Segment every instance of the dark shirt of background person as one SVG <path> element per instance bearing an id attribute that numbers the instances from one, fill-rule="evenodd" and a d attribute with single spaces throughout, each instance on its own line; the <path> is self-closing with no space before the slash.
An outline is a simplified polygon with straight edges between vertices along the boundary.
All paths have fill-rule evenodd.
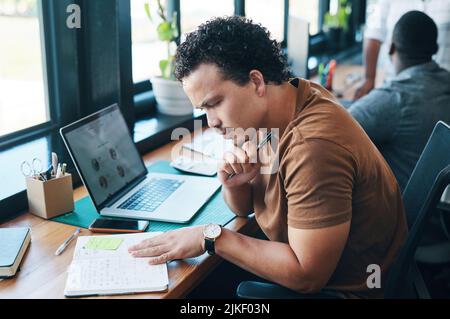
<path id="1" fill-rule="evenodd" d="M 420 11 L 410 11 L 401 17 L 395 27 L 390 52 L 390 56 L 395 67 L 396 76 L 381 87 L 373 91 L 350 106 L 348 110 L 364 129 L 371 139 L 377 146 L 393 171 L 402 189 L 404 189 L 420 155 L 437 121 L 441 120 L 450 124 L 450 73 L 432 61 L 432 56 L 438 51 L 436 25 L 430 17 Z"/>

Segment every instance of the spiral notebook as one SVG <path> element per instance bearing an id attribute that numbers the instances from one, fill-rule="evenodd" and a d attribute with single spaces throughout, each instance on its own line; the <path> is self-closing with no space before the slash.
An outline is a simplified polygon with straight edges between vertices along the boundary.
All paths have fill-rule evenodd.
<path id="1" fill-rule="evenodd" d="M 102 295 L 131 294 L 168 290 L 168 273 L 166 264 L 156 265 L 148 265 L 149 258 L 134 258 L 128 252 L 128 247 L 161 233 L 140 233 L 138 234 L 113 235 L 105 236 L 86 236 L 78 238 L 72 262 L 68 270 L 68 276 L 64 293 L 65 297 L 72 297 Z"/>

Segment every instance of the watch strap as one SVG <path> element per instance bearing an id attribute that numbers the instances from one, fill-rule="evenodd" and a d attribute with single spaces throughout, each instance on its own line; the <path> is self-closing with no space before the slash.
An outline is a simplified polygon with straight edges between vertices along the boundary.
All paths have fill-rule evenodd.
<path id="1" fill-rule="evenodd" d="M 214 255 L 215 253 L 215 241 L 207 238 L 205 238 L 205 249 L 209 255 Z"/>

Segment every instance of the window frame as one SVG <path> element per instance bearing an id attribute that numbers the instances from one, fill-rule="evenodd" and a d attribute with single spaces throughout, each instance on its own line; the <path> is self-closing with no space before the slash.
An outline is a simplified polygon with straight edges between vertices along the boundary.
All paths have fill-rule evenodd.
<path id="1" fill-rule="evenodd" d="M 52 122 L 55 115 L 54 109 L 51 105 L 51 100 L 49 86 L 49 75 L 52 74 L 52 64 L 48 62 L 51 52 L 47 48 L 47 44 L 51 43 L 51 31 L 47 30 L 50 26 L 49 20 L 51 19 L 51 14 L 44 14 L 45 8 L 42 8 L 47 4 L 42 0 L 36 0 L 37 8 L 37 17 L 39 25 L 39 29 L 41 48 L 43 77 L 44 87 L 46 91 L 44 96 L 45 102 L 45 106 L 48 110 L 49 116 L 50 118 L 45 122 L 22 129 L 0 136 L 0 150 L 14 145 L 19 144 L 29 138 L 32 138 L 38 135 L 47 133 L 54 125 Z"/>
<path id="2" fill-rule="evenodd" d="M 80 85 L 79 78 L 80 70 L 78 53 L 79 49 L 79 39 L 80 35 L 78 31 L 67 28 L 66 21 L 67 15 L 56 16 L 56 12 L 66 12 L 67 6 L 74 3 L 80 5 L 82 0 L 38 0 L 38 9 L 42 48 L 41 49 L 44 62 L 43 69 L 48 111 L 50 116 L 49 121 L 5 135 L 0 137 L 0 152 L 15 151 L 16 146 L 32 143 L 43 138 L 47 138 L 49 148 L 54 149 L 55 145 L 62 142 L 57 136 L 57 128 L 80 118 Z M 5 198 L 0 198 L 0 223 L 14 217 L 20 212 L 27 208 L 27 198 L 26 191 L 21 191 Z M 16 159 L 19 161 L 24 159 Z"/>
<path id="3" fill-rule="evenodd" d="M 142 97 L 146 94 L 152 93 L 152 85 L 150 80 L 145 80 L 143 81 L 135 82 L 133 83 L 137 116 L 137 118 L 141 118 L 153 113 L 156 106 L 156 102 L 152 94 L 147 98 L 143 97 L 145 102 L 142 102 Z M 181 15 L 183 14 L 180 9 L 180 0 L 167 0 L 167 4 L 168 16 L 172 16 L 174 11 L 178 12 L 177 17 L 177 26 L 178 30 L 181 30 Z M 286 47 L 287 29 L 287 20 L 288 14 L 289 0 L 284 0 L 284 39 L 281 44 L 284 49 Z M 234 0 L 234 14 L 238 16 L 245 16 L 245 0 Z M 176 41 L 179 45 L 181 36 L 181 31 L 180 34 Z"/>
<path id="4" fill-rule="evenodd" d="M 57 20 L 55 12 L 66 12 L 67 6 L 73 3 L 73 0 L 61 0 L 57 1 L 45 0 L 37 0 L 41 42 L 41 53 L 43 57 L 43 78 L 45 91 L 46 104 L 49 114 L 50 119 L 46 122 L 13 132 L 0 137 L 0 151 L 14 146 L 22 144 L 28 141 L 45 135 L 56 129 L 63 123 L 67 123 L 79 115 L 79 100 L 76 98 L 79 96 L 78 75 L 77 39 L 75 34 L 66 27 L 66 18 Z M 68 79 L 77 81 L 72 85 L 66 85 Z"/>
<path id="5" fill-rule="evenodd" d="M 83 31 L 70 30 L 65 26 L 67 16 L 57 17 L 55 12 L 66 12 L 66 7 L 70 4 L 86 5 L 86 0 L 38 0 L 42 41 L 43 45 L 42 51 L 45 56 L 44 79 L 46 89 L 47 105 L 50 117 L 49 121 L 4 135 L 0 137 L 0 150 L 8 148 L 46 134 L 62 125 L 69 123 L 84 113 L 81 108 L 80 95 L 81 87 L 79 78 L 83 75 L 80 66 L 83 62 L 82 52 L 84 48 L 82 44 Z M 152 85 L 149 79 L 131 84 L 135 107 L 136 120 L 153 113 L 156 102 L 152 93 Z M 319 55 L 326 47 L 326 39 L 322 29 L 319 33 L 310 37 L 310 50 L 312 55 Z M 120 9 L 121 24 L 120 28 L 131 28 L 130 5 L 130 0 L 128 0 L 128 4 Z M 288 19 L 289 13 L 289 0 L 284 0 L 284 40 L 280 43 L 284 50 L 287 46 Z M 168 0 L 168 9 L 170 13 L 175 11 L 179 12 L 177 23 L 180 29 L 181 14 L 180 9 L 180 0 Z M 319 24 L 323 25 L 324 14 L 328 11 L 330 0 L 319 0 Z M 245 16 L 245 0 L 234 0 L 234 15 Z M 363 24 L 365 15 L 361 12 L 354 12 L 351 22 L 354 28 L 355 23 Z M 357 5 L 360 11 L 365 9 L 366 0 Z M 351 0 L 354 7 L 357 1 Z M 83 24 L 86 19 L 82 13 Z M 69 83 L 67 74 L 71 74 Z"/>
<path id="6" fill-rule="evenodd" d="M 367 0 L 349 0 L 352 6 L 352 13 L 350 17 L 350 28 L 352 33 L 356 33 L 356 28 L 364 24 L 366 19 L 365 11 L 366 11 Z M 315 56 L 318 55 L 328 54 L 327 49 L 327 40 L 324 32 L 322 27 L 319 33 L 310 37 L 310 54 Z M 319 5 L 320 16 L 319 17 L 319 24 L 323 27 L 324 17 L 330 6 L 330 0 L 320 0 Z M 355 46 L 356 43 L 354 39 L 347 48 L 343 48 L 332 54 L 338 54 L 346 51 L 347 50 L 351 50 L 352 46 Z"/>
<path id="7" fill-rule="evenodd" d="M 168 16 L 173 16 L 173 12 L 178 12 L 177 19 L 177 26 L 178 30 L 181 30 L 180 5 L 180 0 L 167 0 L 167 6 Z M 143 80 L 145 81 L 133 82 L 135 96 L 139 94 L 148 93 L 148 92 L 153 90 L 151 81 L 149 80 Z M 180 34 L 176 41 L 178 45 L 180 41 Z M 131 0 L 128 0 L 130 3 L 131 4 Z M 131 11 L 129 14 L 130 14 L 131 17 Z"/>
<path id="8" fill-rule="evenodd" d="M 317 54 L 326 49 L 326 39 L 325 35 L 323 31 L 323 27 L 324 17 L 326 13 L 329 9 L 330 0 L 320 0 L 319 3 L 319 21 L 320 29 L 318 33 L 314 35 L 310 36 L 310 46 L 311 54 Z"/>
<path id="9" fill-rule="evenodd" d="M 137 122 L 134 117 L 135 111 L 133 100 L 134 92 L 132 74 L 131 31 L 130 1 L 121 0 L 98 1 L 86 0 L 42 0 L 44 14 L 42 19 L 45 26 L 45 58 L 48 66 L 47 71 L 49 108 L 51 107 L 52 121 L 26 130 L 26 135 L 23 130 L 15 132 L 14 140 L 9 136 L 0 147 L 0 152 L 4 152 L 5 156 L 20 157 L 15 159 L 14 163 L 24 160 L 20 150 L 14 146 L 28 144 L 32 147 L 39 147 L 36 140 L 47 139 L 47 159 L 41 158 L 46 164 L 52 151 L 58 152 L 60 159 L 67 162 L 73 175 L 74 186 L 81 185 L 64 144 L 61 139 L 58 129 L 81 118 L 113 103 L 119 103 L 130 130 L 135 138 L 134 126 Z M 185 127 L 193 131 L 193 119 L 200 119 L 206 124 L 204 113 L 174 119 L 156 115 L 152 115 L 158 122 L 157 128 L 151 128 L 150 134 L 143 136 L 136 142 L 138 150 L 142 153 L 147 152 L 164 144 L 171 139 L 171 130 L 176 127 Z M 26 190 L 21 190 L 7 198 L 0 198 L 0 222 L 27 209 Z M 66 13 L 67 6 L 74 3 L 80 6 L 82 24 L 81 29 L 68 29 L 65 21 L 70 13 Z M 17 177 L 22 178 L 19 170 Z M 17 166 L 10 166 L 15 170 Z"/>

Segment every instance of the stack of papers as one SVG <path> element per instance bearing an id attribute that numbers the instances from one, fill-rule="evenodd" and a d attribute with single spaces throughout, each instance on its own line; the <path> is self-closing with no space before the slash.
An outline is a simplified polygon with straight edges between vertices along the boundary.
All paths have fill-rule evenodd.
<path id="1" fill-rule="evenodd" d="M 134 258 L 128 252 L 129 247 L 160 233 L 140 233 L 138 234 L 115 235 L 105 236 L 87 236 L 78 238 L 74 254 L 73 260 L 68 270 L 68 275 L 64 295 L 68 297 L 95 295 L 107 295 L 139 293 L 168 290 L 168 273 L 166 264 L 156 265 L 148 265 L 149 258 Z"/>

